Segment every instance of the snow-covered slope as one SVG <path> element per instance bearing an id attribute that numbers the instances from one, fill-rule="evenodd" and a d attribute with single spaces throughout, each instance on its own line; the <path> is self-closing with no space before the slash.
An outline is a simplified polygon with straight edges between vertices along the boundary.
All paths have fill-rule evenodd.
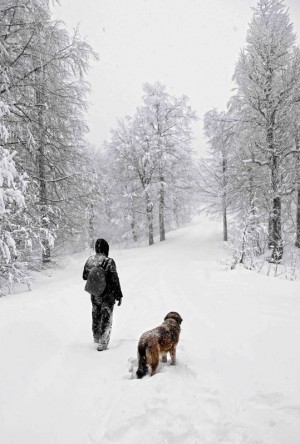
<path id="1" fill-rule="evenodd" d="M 116 261 L 124 295 L 123 305 L 115 308 L 112 338 L 109 351 L 97 352 L 92 342 L 91 325 L 91 308 L 88 294 L 83 291 L 82 270 L 86 257 L 82 255 L 72 258 L 65 269 L 54 270 L 52 277 L 39 275 L 33 291 L 9 296 L 0 300 L 0 442 L 6 444 L 106 444 L 110 443 L 177 444 L 299 444 L 300 440 L 300 284 L 264 276 L 242 269 L 226 271 L 219 261 L 224 256 L 219 225 L 199 218 L 186 227 L 168 235 L 167 241 L 152 247 L 110 251 Z M 178 365 L 174 367 L 161 363 L 157 375 L 138 380 L 133 377 L 136 367 L 136 349 L 138 338 L 143 332 L 160 324 L 167 311 L 177 310 L 183 318 L 181 338 L 177 350 Z"/>

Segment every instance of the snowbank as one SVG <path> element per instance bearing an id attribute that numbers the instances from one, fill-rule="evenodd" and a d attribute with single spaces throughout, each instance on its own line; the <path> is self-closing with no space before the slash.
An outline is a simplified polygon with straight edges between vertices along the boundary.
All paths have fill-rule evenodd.
<path id="1" fill-rule="evenodd" d="M 0 299 L 0 441 L 6 444 L 90 444 L 126 443 L 161 444 L 300 444 L 300 360 L 299 351 L 300 329 L 300 283 L 264 276 L 242 269 L 226 271 L 220 261 L 224 256 L 219 225 L 199 218 L 185 228 L 169 234 L 167 241 L 147 248 L 112 251 L 111 256 L 116 260 L 124 295 L 123 306 L 115 308 L 112 340 L 108 351 L 98 353 L 92 343 L 90 303 L 81 278 L 85 256 L 76 256 L 64 270 L 53 270 L 52 276 L 40 276 L 33 291 L 13 295 Z M 165 314 L 172 310 L 178 311 L 183 318 L 181 338 L 177 350 L 178 365 L 160 364 L 157 376 L 135 380 L 137 340 L 143 332 L 160 324 Z"/>

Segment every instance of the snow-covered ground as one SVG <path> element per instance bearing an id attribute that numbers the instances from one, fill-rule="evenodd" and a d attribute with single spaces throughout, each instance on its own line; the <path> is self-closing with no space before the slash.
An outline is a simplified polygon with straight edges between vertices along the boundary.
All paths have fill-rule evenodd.
<path id="1" fill-rule="evenodd" d="M 4 444 L 139 444 L 300 444 L 300 281 L 292 282 L 261 275 L 242 269 L 227 271 L 220 261 L 224 256 L 219 225 L 199 218 L 186 227 L 169 234 L 166 242 L 145 248 L 111 251 L 111 256 L 116 260 L 124 296 L 122 307 L 115 307 L 113 331 L 109 351 L 97 352 L 92 342 L 91 325 L 91 305 L 81 277 L 85 256 L 79 255 L 72 258 L 64 269 L 54 270 L 52 276 L 40 275 L 34 285 L 33 291 L 8 296 L 0 300 L 0 442 Z M 174 367 L 161 363 L 157 375 L 138 380 L 133 377 L 136 367 L 136 347 L 139 336 L 145 331 L 160 324 L 167 311 L 178 311 L 183 318 L 181 338 L 177 349 L 178 364 Z"/>

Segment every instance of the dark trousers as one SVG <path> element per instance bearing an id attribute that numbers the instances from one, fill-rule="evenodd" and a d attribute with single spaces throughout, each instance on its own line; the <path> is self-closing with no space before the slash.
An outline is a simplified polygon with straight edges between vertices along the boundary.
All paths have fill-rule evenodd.
<path id="1" fill-rule="evenodd" d="M 92 329 L 94 338 L 99 344 L 105 348 L 107 347 L 110 339 L 112 324 L 113 315 L 114 301 L 108 300 L 103 301 L 100 297 L 92 296 L 91 295 L 92 309 Z"/>

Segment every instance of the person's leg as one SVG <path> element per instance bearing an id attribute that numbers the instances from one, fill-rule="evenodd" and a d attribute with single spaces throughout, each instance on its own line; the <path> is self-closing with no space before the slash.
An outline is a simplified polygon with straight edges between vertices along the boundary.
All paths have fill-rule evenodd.
<path id="1" fill-rule="evenodd" d="M 101 306 L 102 304 L 97 301 L 95 297 L 91 295 L 92 309 L 92 330 L 95 344 L 96 342 L 98 344 L 101 333 Z"/>
<path id="2" fill-rule="evenodd" d="M 115 304 L 108 301 L 109 302 L 104 302 L 101 306 L 101 316 L 99 332 L 100 333 L 99 338 L 99 343 L 98 348 L 97 346 L 98 351 L 106 350 L 108 346 L 110 339 L 112 327 L 113 311 L 114 305 Z"/>

